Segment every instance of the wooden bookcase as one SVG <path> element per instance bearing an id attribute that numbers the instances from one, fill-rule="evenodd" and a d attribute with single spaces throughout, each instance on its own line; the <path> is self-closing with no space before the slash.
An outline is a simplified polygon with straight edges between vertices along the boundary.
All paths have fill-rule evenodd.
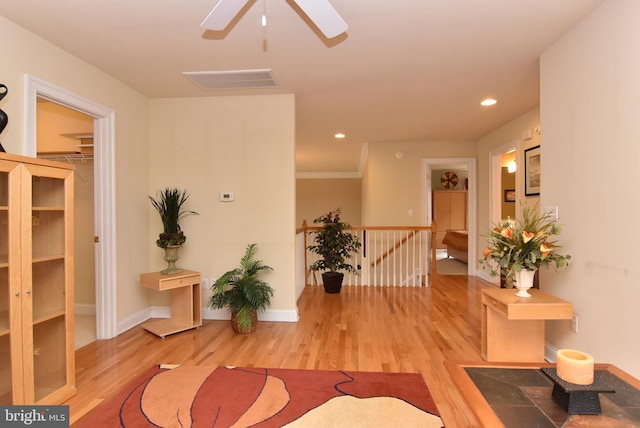
<path id="1" fill-rule="evenodd" d="M 72 165 L 0 153 L 0 404 L 58 404 L 75 394 L 75 372 L 73 298 L 73 197 L 74 173 Z"/>

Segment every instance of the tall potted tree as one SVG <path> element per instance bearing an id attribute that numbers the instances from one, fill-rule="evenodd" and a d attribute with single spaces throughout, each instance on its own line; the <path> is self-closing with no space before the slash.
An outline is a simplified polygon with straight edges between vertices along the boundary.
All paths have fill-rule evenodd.
<path id="1" fill-rule="evenodd" d="M 180 227 L 180 221 L 186 216 L 199 213 L 194 211 L 184 210 L 182 207 L 189 197 L 188 191 L 175 188 L 166 188 L 157 192 L 156 198 L 149 196 L 151 202 L 153 206 L 159 214 L 163 225 L 163 230 L 156 241 L 156 245 L 165 250 L 165 260 L 168 264 L 168 268 L 160 272 L 167 275 L 182 273 L 182 269 L 176 268 L 175 263 L 179 257 L 178 252 L 182 245 L 186 241 L 186 237 Z"/>
<path id="2" fill-rule="evenodd" d="M 322 276 L 324 288 L 327 293 L 340 293 L 344 275 L 343 271 L 358 273 L 357 269 L 347 261 L 362 246 L 358 237 L 347 231 L 351 226 L 347 223 L 340 220 L 341 209 L 337 207 L 336 211 L 331 211 L 313 220 L 314 224 L 322 224 L 322 229 L 310 233 L 315 234 L 313 245 L 308 246 L 308 250 L 320 256 L 309 268 L 313 271 L 323 271 Z"/>
<path id="3" fill-rule="evenodd" d="M 213 293 L 208 302 L 208 306 L 213 309 L 222 309 L 226 307 L 231 313 L 231 322 L 234 332 L 243 334 L 253 332 L 257 323 L 257 314 L 270 306 L 270 300 L 274 292 L 273 288 L 267 283 L 258 277 L 260 272 L 266 270 L 273 270 L 270 266 L 265 265 L 261 260 L 256 260 L 257 244 L 253 243 L 248 245 L 239 266 L 225 273 L 216 280 L 212 287 Z"/>

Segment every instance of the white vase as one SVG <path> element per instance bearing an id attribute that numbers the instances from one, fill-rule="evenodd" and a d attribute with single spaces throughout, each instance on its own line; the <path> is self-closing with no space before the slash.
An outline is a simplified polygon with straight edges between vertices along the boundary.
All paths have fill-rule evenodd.
<path id="1" fill-rule="evenodd" d="M 536 272 L 535 270 L 529 270 L 524 269 L 515 272 L 515 287 L 519 290 L 516 294 L 517 297 L 531 297 L 528 291 L 533 285 L 534 276 Z"/>

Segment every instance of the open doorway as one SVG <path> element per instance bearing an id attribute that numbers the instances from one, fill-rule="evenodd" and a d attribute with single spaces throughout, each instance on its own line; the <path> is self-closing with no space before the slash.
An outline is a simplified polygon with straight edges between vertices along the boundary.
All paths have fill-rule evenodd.
<path id="1" fill-rule="evenodd" d="M 26 108 L 25 123 L 25 145 L 22 155 L 36 157 L 37 149 L 37 99 L 47 100 L 89 116 L 93 118 L 94 156 L 94 215 L 95 287 L 96 339 L 107 339 L 117 336 L 117 330 L 116 245 L 115 236 L 116 232 L 115 221 L 115 111 L 43 80 L 27 74 L 25 80 L 26 95 L 25 104 Z"/>
<path id="2" fill-rule="evenodd" d="M 458 182 L 454 188 L 458 186 L 466 191 L 466 211 L 464 214 L 466 217 L 466 258 L 468 262 L 466 265 L 466 274 L 474 277 L 476 270 L 476 263 L 472 262 L 477 259 L 477 177 L 476 167 L 477 163 L 475 158 L 429 158 L 423 160 L 423 164 L 422 168 L 423 174 L 423 223 L 429 225 L 433 222 L 434 192 L 438 187 L 436 184 L 440 185 L 442 177 L 441 171 L 450 172 L 457 169 L 466 172 L 466 180 L 460 181 L 458 176 Z M 442 228 L 438 225 L 438 230 L 445 233 L 446 225 Z"/>
<path id="3" fill-rule="evenodd" d="M 518 152 L 519 140 L 514 140 L 496 148 L 490 152 L 491 163 L 490 172 L 490 211 L 489 216 L 490 224 L 484 226 L 489 229 L 503 220 L 510 218 L 515 220 L 519 205 L 520 194 L 521 190 L 518 185 L 518 166 L 522 165 L 521 161 L 518 157 Z M 500 276 L 494 276 L 486 279 L 496 285 L 500 285 Z"/>
<path id="4" fill-rule="evenodd" d="M 75 168 L 74 205 L 74 306 L 75 348 L 78 349 L 96 340 L 96 314 L 94 232 L 94 174 L 93 135 L 94 121 L 93 117 L 42 98 L 38 98 L 36 115 L 37 157 L 55 161 L 73 163 Z"/>

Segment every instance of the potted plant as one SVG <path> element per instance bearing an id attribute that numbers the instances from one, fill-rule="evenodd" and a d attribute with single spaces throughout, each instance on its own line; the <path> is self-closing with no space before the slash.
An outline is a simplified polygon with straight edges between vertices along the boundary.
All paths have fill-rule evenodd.
<path id="1" fill-rule="evenodd" d="M 323 271 L 322 276 L 324 288 L 327 293 L 339 293 L 341 289 L 344 273 L 338 271 L 344 271 L 357 273 L 357 269 L 346 261 L 353 255 L 351 254 L 357 253 L 361 245 L 358 237 L 346 231 L 352 226 L 340 220 L 341 209 L 337 208 L 335 211 L 331 211 L 313 220 L 314 224 L 321 224 L 322 228 L 316 231 L 310 232 L 315 234 L 313 245 L 308 246 L 308 250 L 320 256 L 309 268 L 313 271 Z"/>
<path id="2" fill-rule="evenodd" d="M 163 230 L 156 241 L 156 245 L 165 250 L 165 259 L 168 263 L 168 267 L 160 273 L 169 275 L 181 273 L 182 269 L 175 268 L 175 263 L 178 259 L 178 250 L 187 239 L 180 227 L 180 221 L 185 217 L 192 214 L 199 214 L 194 211 L 183 210 L 183 205 L 189 197 L 188 191 L 175 188 L 166 188 L 157 192 L 156 198 L 149 196 L 151 202 L 153 206 L 159 214 L 163 225 Z"/>
<path id="3" fill-rule="evenodd" d="M 538 208 L 537 205 L 532 209 L 524 205 L 522 221 L 516 222 L 509 220 L 504 221 L 495 226 L 489 233 L 489 246 L 484 250 L 483 257 L 479 262 L 482 267 L 489 268 L 491 276 L 497 275 L 501 269 L 507 278 L 514 275 L 518 290 L 517 297 L 529 297 L 527 290 L 531 287 L 535 273 L 541 266 L 558 268 L 567 266 L 571 256 L 558 253 L 559 246 L 552 237 L 562 232 L 550 212 L 541 216 L 537 214 Z"/>
<path id="4" fill-rule="evenodd" d="M 231 322 L 234 332 L 243 334 L 253 332 L 257 323 L 257 314 L 270 306 L 270 300 L 275 290 L 266 282 L 258 278 L 258 274 L 264 270 L 273 270 L 270 266 L 264 265 L 261 260 L 254 260 L 257 249 L 257 244 L 253 243 L 248 245 L 238 267 L 223 274 L 212 286 L 212 293 L 207 306 L 213 309 L 221 309 L 227 307 L 231 314 Z"/>

